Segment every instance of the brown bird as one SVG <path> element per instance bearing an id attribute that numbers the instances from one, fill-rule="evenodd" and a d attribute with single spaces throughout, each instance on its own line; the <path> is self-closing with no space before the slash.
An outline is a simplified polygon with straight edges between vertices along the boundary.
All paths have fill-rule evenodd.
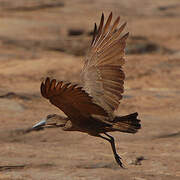
<path id="1" fill-rule="evenodd" d="M 116 162 L 122 167 L 121 157 L 117 154 L 113 137 L 106 133 L 109 132 L 118 131 L 128 133 L 136 133 L 141 127 L 139 118 L 137 120 L 138 112 L 124 116 L 115 116 L 114 111 L 118 108 L 124 89 L 123 85 L 125 77 L 122 67 L 125 61 L 124 56 L 125 52 L 126 40 L 128 38 L 129 32 L 122 36 L 120 35 L 127 23 L 122 24 L 119 28 L 118 25 L 120 20 L 119 16 L 111 25 L 112 18 L 112 14 L 111 12 L 105 24 L 104 23 L 104 13 L 102 15 L 98 29 L 95 23 L 93 37 L 89 50 L 85 59 L 85 63 L 81 75 L 83 83 L 83 87 L 76 85 L 78 84 L 65 83 L 61 81 L 57 83 L 55 79 L 51 80 L 47 77 L 45 81 L 41 85 L 41 93 L 43 97 L 48 99 L 52 104 L 56 106 L 66 114 L 68 118 L 64 118 L 58 115 L 49 115 L 42 121 L 34 126 L 33 129 L 37 129 L 51 126 L 60 127 L 65 131 L 78 131 L 88 133 L 89 135 L 99 137 L 108 141 L 111 145 Z"/>

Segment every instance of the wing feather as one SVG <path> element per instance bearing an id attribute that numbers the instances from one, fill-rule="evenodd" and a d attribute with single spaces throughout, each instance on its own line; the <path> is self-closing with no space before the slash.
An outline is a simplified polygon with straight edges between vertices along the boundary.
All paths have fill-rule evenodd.
<path id="1" fill-rule="evenodd" d="M 122 24 L 118 29 L 119 20 L 120 22 L 120 17 L 117 17 L 111 27 L 112 16 L 111 12 L 104 26 L 104 14 L 102 14 L 100 22 L 98 29 L 95 23 L 94 32 L 92 41 L 91 46 L 85 59 L 85 64 L 82 73 L 82 77 L 84 84 L 84 89 L 88 92 L 91 97 L 93 97 L 93 101 L 100 106 L 107 112 L 111 120 L 112 119 L 114 110 L 117 109 L 121 99 L 122 99 L 122 94 L 124 90 L 123 84 L 124 84 L 125 75 L 122 69 L 122 67 L 125 61 L 124 56 L 124 51 L 126 44 L 126 40 L 128 37 L 129 33 L 124 34 L 126 35 L 120 36 L 125 27 L 126 23 Z"/>
<path id="2" fill-rule="evenodd" d="M 50 79 L 46 78 L 45 82 L 46 83 L 42 82 L 41 87 L 41 92 L 42 96 L 48 99 L 52 104 L 56 106 L 64 112 L 67 116 L 71 118 L 72 116 L 72 121 L 76 121 L 80 117 L 85 117 L 84 120 L 86 120 L 92 116 L 90 115 L 95 115 L 108 116 L 105 110 L 98 105 L 94 103 L 93 104 L 92 97 L 87 94 L 83 89 L 82 91 L 82 87 L 78 87 L 78 85 L 77 84 L 65 83 L 63 81 L 56 83 L 56 80 L 54 79 L 50 81 Z"/>

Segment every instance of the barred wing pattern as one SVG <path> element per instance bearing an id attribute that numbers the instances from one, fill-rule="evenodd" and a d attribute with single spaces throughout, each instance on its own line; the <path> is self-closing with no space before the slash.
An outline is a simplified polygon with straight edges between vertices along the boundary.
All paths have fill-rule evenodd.
<path id="1" fill-rule="evenodd" d="M 82 91 L 82 87 L 78 87 L 78 85 L 77 84 L 73 85 L 70 83 L 65 83 L 61 81 L 57 83 L 55 79 L 51 80 L 51 82 L 49 78 L 46 78 L 45 83 L 42 82 L 41 87 L 41 92 L 42 96 L 48 99 L 52 104 L 56 106 L 64 112 L 67 116 L 71 118 L 72 116 L 72 121 L 77 121 L 77 119 L 81 120 L 83 116 L 84 117 L 84 121 L 89 118 L 94 114 L 95 115 L 107 116 L 107 114 L 104 109 L 97 105 L 92 102 L 92 97 L 90 97 L 83 89 Z"/>
<path id="2" fill-rule="evenodd" d="M 100 106 L 106 110 L 111 118 L 113 118 L 113 114 L 114 110 L 118 108 L 119 102 L 122 98 L 122 94 L 125 88 L 123 87 L 125 75 L 122 69 L 122 65 L 124 64 L 124 51 L 126 43 L 126 39 L 128 38 L 129 33 L 127 33 L 123 36 L 121 36 L 121 33 L 125 27 L 126 23 L 118 28 L 120 17 L 117 18 L 111 26 L 112 12 L 108 18 L 106 23 L 104 26 L 104 15 L 102 14 L 101 20 L 98 28 L 95 23 L 93 38 L 89 51 L 85 59 L 85 64 L 82 73 L 82 77 L 84 85 L 84 89 L 93 97 L 93 101 Z"/>

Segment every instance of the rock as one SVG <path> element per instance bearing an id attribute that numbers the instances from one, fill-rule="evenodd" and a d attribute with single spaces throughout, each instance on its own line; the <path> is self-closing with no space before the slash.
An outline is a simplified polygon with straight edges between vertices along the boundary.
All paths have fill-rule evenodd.
<path id="1" fill-rule="evenodd" d="M 137 156 L 139 157 L 135 157 L 137 158 L 130 163 L 130 164 L 137 165 L 141 165 L 141 161 L 146 160 L 144 157 L 145 156 Z"/>
<path id="2" fill-rule="evenodd" d="M 68 35 L 71 36 L 78 36 L 83 34 L 84 32 L 84 30 L 80 29 L 69 29 L 68 31 Z"/>
<path id="3" fill-rule="evenodd" d="M 127 54 L 140 54 L 153 53 L 168 54 L 172 54 L 174 51 L 163 46 L 149 40 L 145 37 L 141 36 L 132 36 L 131 38 L 130 36 L 129 43 L 128 41 L 126 50 Z"/>
<path id="4" fill-rule="evenodd" d="M 0 107 L 1 111 L 6 110 L 4 111 L 8 110 L 18 112 L 23 112 L 25 108 L 24 106 L 14 100 L 6 99 L 0 99 Z"/>
<path id="5" fill-rule="evenodd" d="M 63 7 L 64 5 L 64 3 L 60 1 L 60 2 L 57 0 L 52 1 L 48 0 L 41 1 L 33 0 L 28 0 L 28 2 L 26 3 L 24 3 L 24 0 L 20 0 L 17 2 L 9 0 L 9 1 L 7 0 L 3 2 L 2 1 L 0 5 L 2 9 L 12 11 L 33 11 L 43 9 L 48 9 L 52 8 Z"/>
<path id="6" fill-rule="evenodd" d="M 30 100 L 30 97 L 24 96 L 26 95 L 17 94 L 13 92 L 9 92 L 3 95 L 0 95 L 0 98 L 15 99 L 19 99 L 26 100 Z"/>

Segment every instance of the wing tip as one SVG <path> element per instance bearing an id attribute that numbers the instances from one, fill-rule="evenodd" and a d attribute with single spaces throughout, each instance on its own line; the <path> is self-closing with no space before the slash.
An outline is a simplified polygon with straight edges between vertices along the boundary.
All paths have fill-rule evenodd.
<path id="1" fill-rule="evenodd" d="M 129 32 L 128 32 L 123 36 L 126 40 L 129 36 Z"/>
<path id="2" fill-rule="evenodd" d="M 42 81 L 40 88 L 41 95 L 46 98 L 46 96 L 45 85 Z"/>
<path id="3" fill-rule="evenodd" d="M 112 19 L 113 15 L 112 11 L 111 11 L 108 18 L 109 20 L 109 18 Z"/>
<path id="4" fill-rule="evenodd" d="M 102 11 L 101 19 L 105 20 L 104 19 L 104 13 Z"/>

